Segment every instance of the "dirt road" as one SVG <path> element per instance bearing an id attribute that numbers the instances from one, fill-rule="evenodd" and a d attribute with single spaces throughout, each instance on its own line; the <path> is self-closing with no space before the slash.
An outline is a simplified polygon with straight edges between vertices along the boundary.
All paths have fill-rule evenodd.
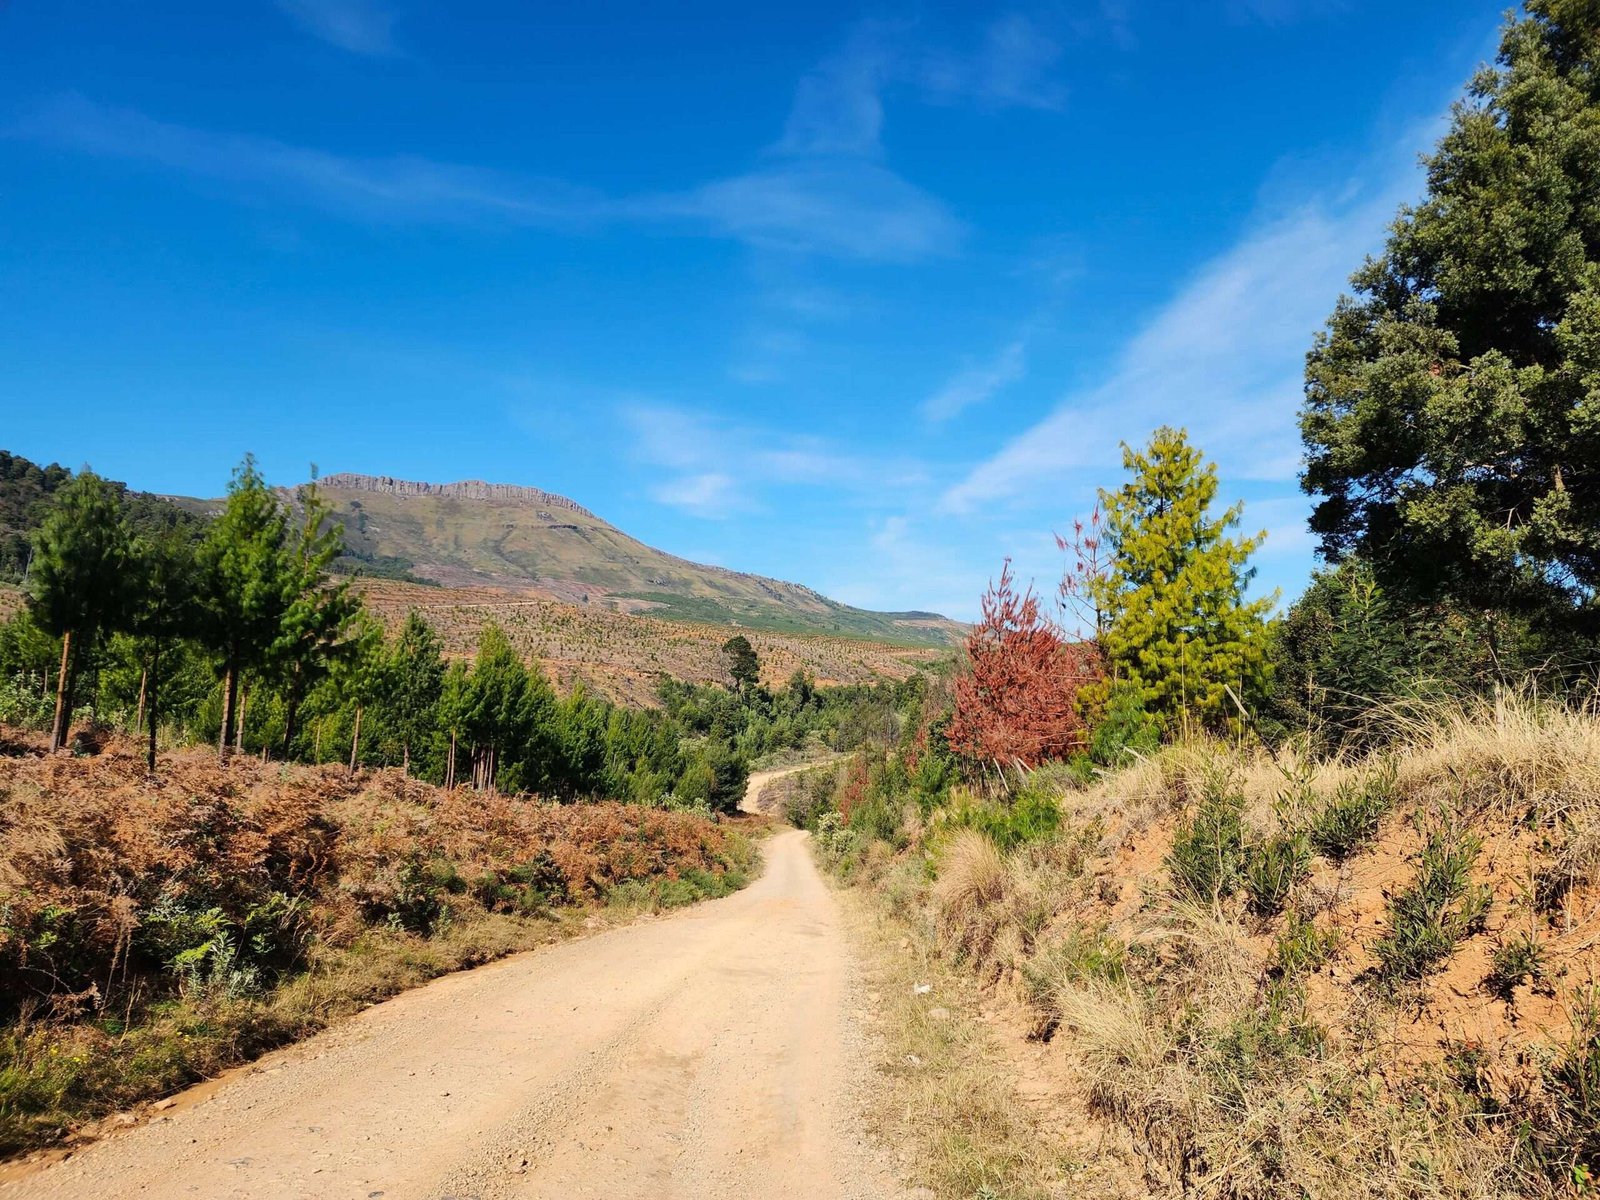
<path id="1" fill-rule="evenodd" d="M 835 901 L 816 872 L 801 832 L 787 831 L 766 842 L 766 871 L 750 888 L 729 898 L 446 978 L 373 1009 L 333 1031 L 267 1058 L 206 1096 L 0 1190 L 2 1200 L 25 1197 L 496 1198 L 877 1198 L 901 1194 L 860 1131 L 861 1088 L 869 1069 L 857 1026 L 854 972 Z"/>

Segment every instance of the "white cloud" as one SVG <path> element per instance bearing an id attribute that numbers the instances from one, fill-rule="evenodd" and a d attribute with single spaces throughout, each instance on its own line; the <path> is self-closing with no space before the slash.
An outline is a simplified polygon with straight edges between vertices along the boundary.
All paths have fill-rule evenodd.
<path id="1" fill-rule="evenodd" d="M 392 12 L 373 0 L 276 0 L 277 6 L 311 34 L 345 50 L 364 55 L 385 56 L 396 53 L 392 30 L 394 19 Z"/>
<path id="2" fill-rule="evenodd" d="M 512 224 L 579 229 L 617 222 L 651 225 L 688 224 L 703 235 L 737 240 L 748 245 L 871 261 L 908 261 L 951 250 L 962 229 L 940 202 L 883 168 L 867 162 L 790 162 L 711 182 L 685 193 L 613 198 L 556 181 L 518 179 L 502 173 L 410 156 L 348 157 L 251 135 L 216 133 L 158 121 L 136 111 L 100 105 L 74 94 L 45 104 L 7 130 L 8 134 L 68 147 L 94 155 L 155 163 L 170 169 L 309 204 L 342 215 L 403 222 Z"/>
<path id="3" fill-rule="evenodd" d="M 949 420 L 969 408 L 986 402 L 1005 387 L 1023 378 L 1026 372 L 1024 344 L 1019 340 L 1008 344 L 989 362 L 965 367 L 923 405 L 925 419 L 936 422 Z"/>
<path id="4" fill-rule="evenodd" d="M 969 98 L 985 108 L 1017 107 L 1050 110 L 1060 109 L 1065 101 L 1065 89 L 1053 73 L 1062 52 L 1058 43 L 1027 17 L 1013 12 L 994 21 L 986 30 L 979 51 L 968 55 L 931 54 L 921 63 L 921 84 L 939 98 Z"/>
<path id="5" fill-rule="evenodd" d="M 727 475 L 713 472 L 686 475 L 668 480 L 651 489 L 651 495 L 661 502 L 699 516 L 716 519 L 724 518 L 747 506 L 747 502 L 741 493 L 734 479 Z"/>
<path id="6" fill-rule="evenodd" d="M 877 458 L 849 453 L 822 438 L 744 425 L 688 409 L 658 404 L 630 403 L 621 408 L 621 418 L 633 436 L 632 455 L 645 465 L 672 473 L 651 492 L 656 498 L 700 516 L 721 517 L 762 507 L 761 496 L 780 488 L 820 488 L 849 493 L 862 499 L 878 499 L 886 488 L 903 489 L 925 486 L 928 473 L 919 462 L 903 458 Z"/>
<path id="7" fill-rule="evenodd" d="M 1377 188 L 1351 188 L 1330 201 L 1314 201 L 1254 227 L 1235 245 L 1205 266 L 1120 349 L 1102 383 L 1066 394 L 1048 416 L 1014 438 L 943 494 L 941 510 L 960 513 L 990 502 L 1011 501 L 1089 472 L 1102 484 L 1120 469 L 1120 441 L 1138 442 L 1160 423 L 1187 426 L 1194 440 L 1231 480 L 1292 480 L 1298 468 L 1300 449 L 1296 424 L 1305 353 L 1356 265 L 1382 242 L 1383 229 L 1402 199 L 1417 189 L 1416 168 L 1408 156 L 1395 155 L 1405 166 L 1387 162 L 1363 177 L 1379 179 Z M 1415 147 L 1424 135 L 1413 129 L 1404 144 Z"/>

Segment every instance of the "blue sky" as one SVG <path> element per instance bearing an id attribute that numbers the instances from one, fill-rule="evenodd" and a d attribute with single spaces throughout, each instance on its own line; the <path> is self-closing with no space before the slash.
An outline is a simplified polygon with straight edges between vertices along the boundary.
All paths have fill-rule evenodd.
<path id="1" fill-rule="evenodd" d="M 1119 440 L 1141 441 L 1161 422 L 1183 424 L 1221 468 L 1224 498 L 1246 500 L 1246 525 L 1269 530 L 1256 586 L 1296 595 L 1313 566 L 1294 430 L 1303 355 L 1345 281 L 1421 181 L 1416 165 L 1471 70 L 1491 56 L 1505 0 L 1079 0 L 1016 6 L 530 4 L 498 0 L 247 0 L 231 3 L 9 0 L 0 24 L 0 449 L 95 469 L 149 491 L 215 495 L 247 449 L 283 484 L 320 470 L 527 483 L 568 494 L 647 542 L 686 556 L 805 582 L 850 603 L 967 615 L 1006 555 L 1050 592 L 1062 566 L 1052 538 L 1120 478 Z"/>

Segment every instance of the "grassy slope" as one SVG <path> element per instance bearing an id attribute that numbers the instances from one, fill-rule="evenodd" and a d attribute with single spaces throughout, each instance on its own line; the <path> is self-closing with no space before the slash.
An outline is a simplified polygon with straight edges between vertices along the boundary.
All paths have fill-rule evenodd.
<path id="1" fill-rule="evenodd" d="M 801 585 L 690 562 L 645 545 L 602 520 L 586 513 L 519 500 L 409 495 L 325 486 L 322 493 L 345 524 L 347 543 L 354 553 L 447 585 L 484 585 L 530 590 L 551 598 L 626 611 L 652 611 L 669 618 L 782 632 L 806 632 L 917 645 L 947 646 L 961 633 L 958 625 L 930 613 L 875 613 L 838 604 Z M 190 507 L 215 503 L 186 501 Z"/>
<path id="2" fill-rule="evenodd" d="M 450 654 L 470 654 L 485 619 L 498 621 L 521 651 L 541 664 L 563 689 L 581 680 L 591 688 L 621 702 L 652 703 L 656 679 L 663 673 L 684 680 L 722 682 L 725 678 L 720 646 L 735 631 L 728 627 L 617 612 L 486 588 L 428 588 L 374 579 L 360 585 L 370 607 L 391 625 L 415 607 L 437 628 Z M 878 678 L 903 679 L 933 664 L 945 651 L 931 646 L 913 647 L 824 634 L 744 629 L 762 661 L 763 682 L 777 686 L 796 670 L 806 670 L 825 683 L 856 683 Z"/>
<path id="3" fill-rule="evenodd" d="M 985 986 L 986 1004 L 1008 1011 L 1033 1040 L 1013 1058 L 1038 1108 L 1094 1145 L 1131 1147 L 1151 1193 L 1187 1190 L 1242 1198 L 1517 1197 L 1565 1194 L 1564 1179 L 1585 1178 L 1600 1147 L 1599 1109 L 1582 1089 L 1600 1072 L 1600 1027 L 1575 1021 L 1600 963 L 1600 722 L 1591 716 L 1511 704 L 1421 725 L 1397 760 L 1385 812 L 1341 862 L 1318 855 L 1291 890 L 1284 913 L 1249 912 L 1244 889 L 1216 904 L 1183 898 L 1173 879 L 1174 838 L 1217 787 L 1242 797 L 1246 845 L 1287 827 L 1317 826 L 1316 813 L 1387 771 L 1383 762 L 1326 764 L 1291 786 L 1298 765 L 1209 746 L 1173 749 L 1086 790 L 1042 778 L 1034 786 L 1058 793 L 1066 820 L 1060 837 L 1005 854 L 973 832 L 911 820 L 905 851 L 843 834 L 819 837 L 820 850 L 928 936 L 946 963 L 960 963 Z M 1472 887 L 1487 888 L 1488 912 L 1445 936 L 1439 957 L 1415 973 L 1395 972 L 1394 937 L 1404 924 L 1395 898 L 1414 893 L 1425 871 L 1423 832 L 1444 821 L 1464 844 L 1482 841 L 1444 914 L 1461 911 Z M 1078 1177 L 1073 1195 L 1128 1195 L 1123 1179 Z M 1531 974 L 1506 973 L 1507 945 L 1536 944 Z"/>

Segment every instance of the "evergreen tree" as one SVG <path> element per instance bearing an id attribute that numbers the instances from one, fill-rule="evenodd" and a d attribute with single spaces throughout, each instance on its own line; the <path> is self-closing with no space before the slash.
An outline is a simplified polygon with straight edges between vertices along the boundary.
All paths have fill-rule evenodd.
<path id="1" fill-rule="evenodd" d="M 147 725 L 146 761 L 149 772 L 156 768 L 157 738 L 164 697 L 163 685 L 169 672 L 168 656 L 175 642 L 194 633 L 197 622 L 195 583 L 195 544 L 188 529 L 172 528 L 139 536 L 134 543 L 136 598 L 130 609 L 129 631 L 136 640 L 143 677 L 141 718 Z"/>
<path id="2" fill-rule="evenodd" d="M 209 530 L 199 554 L 205 641 L 219 654 L 223 685 L 223 705 L 218 758 L 226 764 L 232 752 L 238 719 L 238 700 L 242 673 L 264 667 L 281 634 L 290 594 L 286 579 L 289 564 L 285 549 L 288 533 L 288 516 L 258 471 L 253 456 L 248 454 L 231 478 L 225 508 Z"/>
<path id="3" fill-rule="evenodd" d="M 1244 591 L 1254 572 L 1246 562 L 1265 535 L 1235 540 L 1225 535 L 1241 521 L 1242 505 L 1235 505 L 1216 518 L 1209 512 L 1217 490 L 1216 470 L 1188 441 L 1185 431 L 1159 428 L 1144 451 L 1123 446 L 1123 462 L 1132 477 L 1115 492 L 1100 492 L 1110 559 L 1108 573 L 1090 582 L 1093 601 L 1104 614 L 1105 626 L 1101 642 L 1112 680 L 1136 685 L 1146 711 L 1160 719 L 1194 719 L 1213 727 L 1227 719 L 1226 687 L 1256 691 L 1268 675 L 1265 618 L 1274 598 L 1245 601 Z"/>
<path id="4" fill-rule="evenodd" d="M 446 673 L 439 640 L 429 625 L 414 608 L 410 612 L 388 652 L 382 668 L 380 688 L 386 721 L 401 744 L 403 773 L 409 775 L 413 750 L 424 745 L 434 732 L 438 721 Z"/>
<path id="5" fill-rule="evenodd" d="M 283 604 L 278 633 L 267 652 L 266 671 L 281 687 L 285 718 L 282 741 L 284 758 L 291 756 L 301 706 L 312 688 L 329 674 L 336 660 L 355 651 L 350 631 L 362 605 L 346 581 L 329 587 L 328 569 L 342 549 L 341 527 L 328 519 L 331 511 L 321 499 L 314 482 L 300 488 L 297 495 L 302 518 L 298 537 L 287 540 L 282 555 Z"/>
<path id="6" fill-rule="evenodd" d="M 445 762 L 443 786 L 454 789 L 457 782 L 458 752 L 467 735 L 472 702 L 470 674 L 466 663 L 460 660 L 450 662 L 445 672 L 438 703 L 438 718 L 440 733 L 444 740 Z"/>
<path id="7" fill-rule="evenodd" d="M 1526 17 L 1507 25 L 1496 65 L 1477 74 L 1428 163 L 1426 196 L 1400 213 L 1383 252 L 1353 276 L 1355 295 L 1341 300 L 1309 356 L 1301 426 L 1308 453 L 1303 487 L 1322 497 L 1311 520 L 1325 556 L 1334 562 L 1354 553 L 1369 559 L 1386 589 L 1412 601 L 1455 600 L 1470 608 L 1537 613 L 1554 632 L 1600 633 L 1600 181 L 1600 13 L 1593 0 L 1529 0 Z"/>
<path id="8" fill-rule="evenodd" d="M 736 635 L 726 641 L 721 648 L 727 670 L 736 691 L 745 694 L 758 684 L 760 665 L 758 655 L 745 635 Z"/>
<path id="9" fill-rule="evenodd" d="M 62 640 L 55 709 L 49 744 L 53 752 L 67 741 L 80 667 L 89 661 L 97 634 L 116 627 L 125 619 L 129 593 L 127 583 L 130 549 L 117 490 L 87 468 L 55 491 L 53 502 L 32 542 L 32 559 L 27 578 L 27 593 L 33 617 L 44 630 Z"/>

